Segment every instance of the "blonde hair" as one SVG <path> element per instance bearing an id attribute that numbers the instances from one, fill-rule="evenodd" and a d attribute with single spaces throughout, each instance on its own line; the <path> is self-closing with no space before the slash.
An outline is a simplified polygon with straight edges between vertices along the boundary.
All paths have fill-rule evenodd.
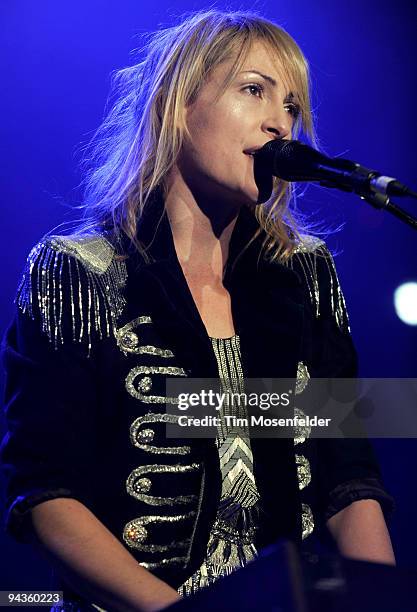
<path id="1" fill-rule="evenodd" d="M 300 48 L 284 29 L 252 12 L 224 12 L 217 9 L 192 14 L 174 26 L 146 35 L 146 43 L 140 51 L 145 56 L 138 63 L 114 72 L 112 82 L 112 96 L 115 100 L 104 120 L 89 143 L 82 164 L 84 175 L 83 226 L 85 230 L 102 225 L 110 226 L 118 233 L 123 231 L 146 258 L 144 246 L 136 239 L 137 229 L 147 202 L 155 191 L 165 187 L 164 182 L 180 151 L 186 132 L 185 109 L 197 96 L 209 73 L 224 61 L 236 58 L 224 86 L 233 79 L 254 43 L 260 41 L 268 46 L 280 62 L 289 86 L 296 95 L 300 110 L 293 134 L 294 139 L 301 131 L 311 141 L 315 141 L 310 102 L 308 64 Z M 294 194 L 290 184 L 274 178 L 272 196 L 265 204 L 256 206 L 255 213 L 261 228 L 267 233 L 264 246 L 272 259 L 286 260 L 306 230 L 289 206 Z"/>

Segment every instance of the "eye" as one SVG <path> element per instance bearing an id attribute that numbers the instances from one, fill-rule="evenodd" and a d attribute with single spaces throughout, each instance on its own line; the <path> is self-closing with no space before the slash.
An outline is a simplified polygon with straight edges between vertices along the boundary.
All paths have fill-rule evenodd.
<path id="1" fill-rule="evenodd" d="M 260 84 L 252 83 L 254 84 L 250 84 L 243 88 L 243 90 L 248 91 L 252 94 L 250 95 L 254 95 L 257 97 L 262 97 L 262 95 L 264 91 L 264 87 Z"/>
<path id="2" fill-rule="evenodd" d="M 294 120 L 297 119 L 300 114 L 301 110 L 299 105 L 294 103 L 288 103 L 284 105 L 285 110 L 292 116 Z"/>

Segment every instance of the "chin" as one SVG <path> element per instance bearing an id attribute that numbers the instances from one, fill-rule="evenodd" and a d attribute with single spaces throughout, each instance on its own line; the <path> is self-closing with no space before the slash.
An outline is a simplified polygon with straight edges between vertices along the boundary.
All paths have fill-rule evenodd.
<path id="1" fill-rule="evenodd" d="M 221 189 L 224 190 L 222 196 L 219 189 L 217 196 L 213 193 L 213 197 L 220 197 L 225 196 L 225 201 L 229 201 L 234 206 L 245 206 L 250 208 L 254 208 L 257 205 L 259 196 L 259 190 L 255 182 L 243 184 L 228 184 L 224 182 Z"/>
<path id="2" fill-rule="evenodd" d="M 245 189 L 243 193 L 245 202 L 244 203 L 250 207 L 255 207 L 258 203 L 259 194 L 259 190 L 256 184 L 254 182 L 254 184 L 250 186 L 251 187 Z"/>

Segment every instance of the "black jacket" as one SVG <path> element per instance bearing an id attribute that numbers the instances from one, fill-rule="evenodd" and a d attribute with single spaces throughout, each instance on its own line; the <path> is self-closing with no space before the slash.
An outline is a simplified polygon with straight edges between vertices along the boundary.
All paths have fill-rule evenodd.
<path id="1" fill-rule="evenodd" d="M 147 245 L 157 232 L 149 252 L 153 261 L 147 262 L 123 240 L 114 241 L 108 232 L 87 236 L 49 236 L 33 248 L 19 286 L 15 317 L 5 336 L 3 349 L 7 374 L 6 411 L 8 430 L 2 446 L 3 471 L 7 481 L 6 528 L 16 539 L 25 540 L 29 526 L 28 510 L 39 502 L 57 497 L 73 497 L 83 502 L 124 543 L 139 562 L 176 588 L 201 565 L 219 500 L 221 483 L 218 457 L 214 440 L 174 440 L 165 438 L 165 376 L 217 377 L 217 368 L 211 345 L 178 261 L 167 216 L 157 225 L 164 204 L 156 199 L 140 227 L 138 238 Z M 297 376 L 348 377 L 356 374 L 356 355 L 349 332 L 347 316 L 333 261 L 323 242 L 310 239 L 301 244 L 287 265 L 272 263 L 259 256 L 263 232 L 240 254 L 259 226 L 251 211 L 243 208 L 233 231 L 224 283 L 230 293 L 235 328 L 240 340 L 245 377 L 293 378 Z M 254 472 L 263 507 L 257 542 L 258 549 L 284 536 L 298 542 L 322 531 L 327 518 L 354 500 L 369 497 L 378 499 L 387 514 L 393 501 L 383 489 L 380 472 L 369 442 L 361 439 L 310 439 L 296 443 L 291 439 L 253 439 Z"/>

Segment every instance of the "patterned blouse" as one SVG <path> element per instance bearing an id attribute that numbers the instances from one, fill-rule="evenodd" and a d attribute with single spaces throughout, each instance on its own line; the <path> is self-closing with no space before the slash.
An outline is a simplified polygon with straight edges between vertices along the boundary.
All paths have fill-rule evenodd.
<path id="1" fill-rule="evenodd" d="M 259 495 L 253 473 L 253 459 L 247 427 L 227 426 L 224 419 L 220 418 L 216 441 L 222 477 L 221 496 L 216 518 L 211 530 L 205 559 L 199 569 L 178 588 L 178 592 L 183 596 L 191 595 L 200 589 L 213 583 L 220 577 L 225 576 L 252 560 L 258 555 L 254 544 L 257 525 Z M 235 335 L 229 338 L 211 338 L 212 345 L 217 362 L 222 391 L 227 394 L 244 392 L 244 377 L 242 369 L 239 336 Z M 243 423 L 237 419 L 247 417 L 246 408 L 224 400 L 219 417 L 229 414 L 238 418 L 232 422 Z"/>

